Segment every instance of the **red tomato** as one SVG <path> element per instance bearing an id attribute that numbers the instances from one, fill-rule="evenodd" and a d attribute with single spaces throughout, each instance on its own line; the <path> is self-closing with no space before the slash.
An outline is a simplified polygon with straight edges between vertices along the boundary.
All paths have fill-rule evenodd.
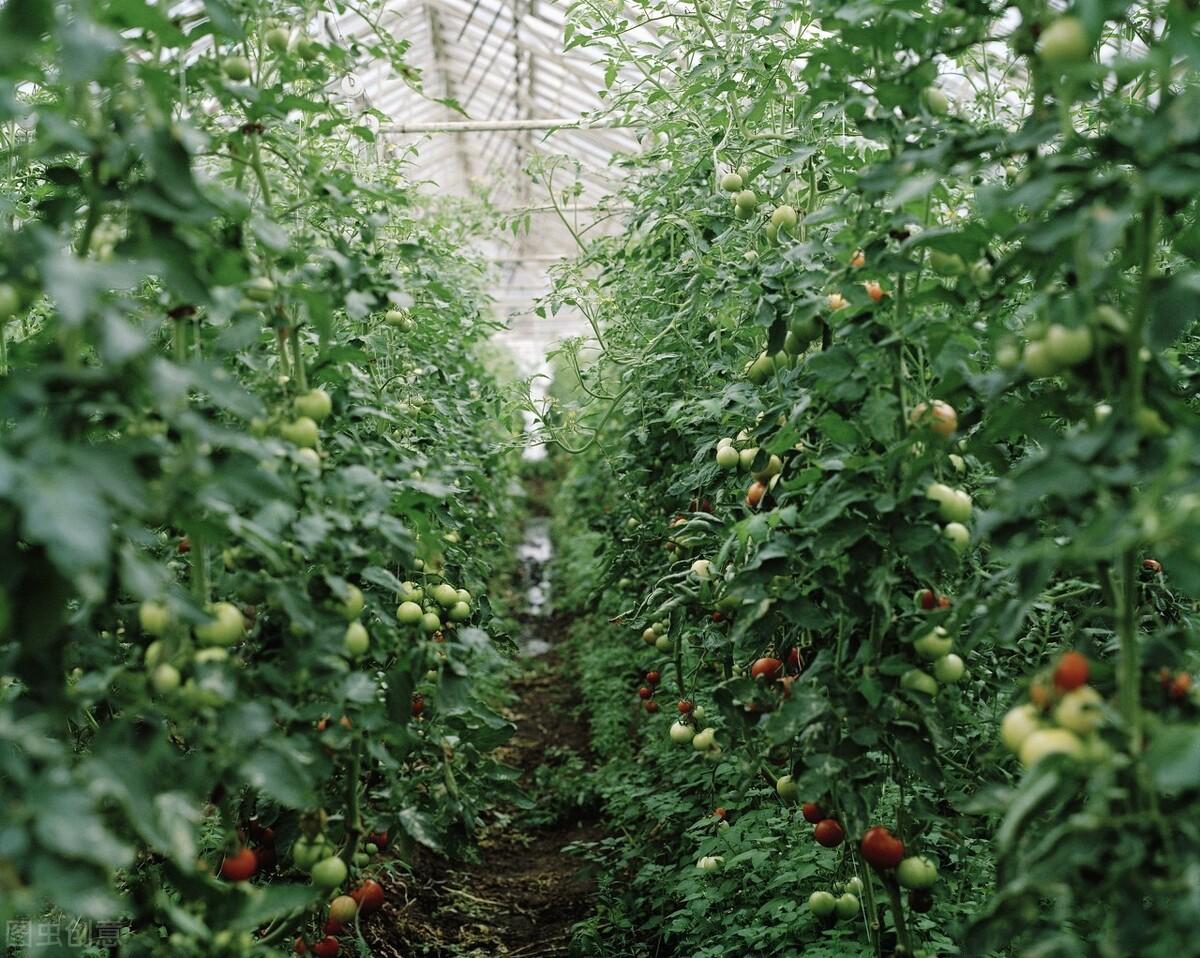
<path id="1" fill-rule="evenodd" d="M 296 955 L 303 955 L 307 954 L 309 949 L 307 944 L 302 938 L 298 937 L 295 941 L 293 950 Z"/>
<path id="2" fill-rule="evenodd" d="M 1182 672 L 1175 676 L 1169 691 L 1170 697 L 1175 700 L 1181 700 L 1185 698 L 1191 690 L 1192 680 L 1190 674 Z"/>
<path id="3" fill-rule="evenodd" d="M 874 826 L 865 833 L 860 844 L 860 851 L 864 859 L 873 866 L 880 869 L 895 868 L 904 857 L 904 844 L 886 828 L 881 826 Z"/>
<path id="4" fill-rule="evenodd" d="M 864 288 L 869 298 L 874 302 L 878 303 L 884 298 L 885 293 L 879 282 L 871 280 L 864 283 Z"/>
<path id="5" fill-rule="evenodd" d="M 783 662 L 777 658 L 769 657 L 761 657 L 752 664 L 750 672 L 752 678 L 757 679 L 761 678 L 768 681 L 776 679 L 783 670 Z"/>
<path id="6" fill-rule="evenodd" d="M 256 861 L 256 870 L 261 871 L 266 871 L 273 867 L 276 863 L 277 858 L 274 844 L 265 844 L 254 847 L 253 851 Z"/>
<path id="7" fill-rule="evenodd" d="M 368 916 L 380 910 L 385 902 L 385 895 L 384 890 L 378 882 L 372 879 L 368 879 L 350 892 L 350 896 L 358 903 L 361 915 Z"/>
<path id="8" fill-rule="evenodd" d="M 329 917 L 323 927 L 323 933 L 328 936 L 335 936 L 342 933 L 346 928 L 343 924 Z"/>
<path id="9" fill-rule="evenodd" d="M 225 857 L 221 864 L 219 874 L 224 878 L 231 881 L 246 881 L 254 875 L 258 866 L 258 860 L 255 852 L 247 848 L 242 848 L 230 856 Z"/>
<path id="10" fill-rule="evenodd" d="M 712 612 L 711 619 L 714 623 L 718 623 L 724 620 L 724 616 L 722 612 L 718 610 Z"/>
<path id="11" fill-rule="evenodd" d="M 182 536 L 177 545 L 177 551 L 181 554 L 186 554 L 190 552 L 191 547 L 190 540 L 187 536 Z"/>
<path id="12" fill-rule="evenodd" d="M 335 937 L 326 935 L 323 939 L 312 946 L 312 951 L 316 958 L 336 958 L 339 951 L 339 942 Z"/>
<path id="13" fill-rule="evenodd" d="M 845 836 L 844 830 L 838 821 L 832 819 L 825 819 L 814 825 L 814 838 L 821 845 L 828 848 L 836 847 L 841 844 Z"/>
<path id="14" fill-rule="evenodd" d="M 654 690 L 647 686 L 643 686 L 638 689 L 638 696 L 644 700 L 649 699 L 653 696 Z"/>
<path id="15" fill-rule="evenodd" d="M 788 665 L 791 670 L 798 673 L 803 669 L 804 665 L 802 657 L 800 655 L 798 648 L 793 647 L 789 652 L 787 658 Z"/>
<path id="16" fill-rule="evenodd" d="M 657 702 L 652 699 L 643 702 L 643 706 L 648 713 L 653 714 L 657 713 L 659 710 L 659 706 Z"/>
<path id="17" fill-rule="evenodd" d="M 381 849 L 387 847 L 389 840 L 389 834 L 386 829 L 381 831 L 373 832 L 367 835 L 365 841 L 376 845 Z"/>
<path id="18" fill-rule="evenodd" d="M 1089 663 L 1087 658 L 1079 652 L 1069 651 L 1062 655 L 1054 671 L 1054 684 L 1059 691 L 1069 691 L 1080 687 L 1088 681 L 1089 673 Z"/>
<path id="19" fill-rule="evenodd" d="M 807 822 L 815 824 L 819 823 L 827 817 L 824 811 L 820 805 L 814 802 L 805 802 L 802 807 L 802 812 L 803 816 Z"/>
<path id="20" fill-rule="evenodd" d="M 746 503 L 750 508 L 757 508 L 762 501 L 767 491 L 767 486 L 763 483 L 759 481 L 754 481 L 747 490 Z"/>
<path id="21" fill-rule="evenodd" d="M 1143 568 L 1154 573 L 1161 573 L 1163 568 L 1162 565 L 1158 560 L 1151 558 L 1146 558 L 1142 564 Z"/>
<path id="22" fill-rule="evenodd" d="M 909 892 L 908 899 L 908 906 L 911 911 L 923 914 L 931 910 L 933 903 L 933 897 L 931 892 L 927 889 L 914 889 Z"/>
<path id="23" fill-rule="evenodd" d="M 659 684 L 661 680 L 661 674 L 657 671 L 650 671 L 645 674 L 645 679 L 648 684 L 652 686 Z"/>
<path id="24" fill-rule="evenodd" d="M 727 812 L 725 808 L 720 806 L 715 808 L 712 814 L 715 817 L 722 820 L 726 820 L 727 816 Z"/>
<path id="25" fill-rule="evenodd" d="M 685 715 L 691 713 L 693 710 L 693 705 L 690 701 L 684 700 L 680 700 L 677 704 L 677 708 L 680 713 Z"/>
<path id="26" fill-rule="evenodd" d="M 410 709 L 413 717 L 420 717 L 424 710 L 425 705 L 423 695 L 417 693 L 412 696 Z"/>

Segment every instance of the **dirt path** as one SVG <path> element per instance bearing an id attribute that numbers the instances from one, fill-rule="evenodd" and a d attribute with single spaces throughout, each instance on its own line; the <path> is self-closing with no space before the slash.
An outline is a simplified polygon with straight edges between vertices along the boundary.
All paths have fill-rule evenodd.
<path id="1" fill-rule="evenodd" d="M 481 837 L 478 864 L 452 864 L 425 852 L 415 859 L 412 879 L 388 904 L 370 934 L 371 954 L 385 958 L 500 956 L 515 958 L 568 956 L 571 927 L 590 913 L 591 883 L 580 875 L 582 859 L 563 851 L 571 843 L 597 840 L 601 835 L 596 812 L 576 809 L 558 816 L 541 807 L 531 812 L 505 808 L 496 818 L 496 824 Z M 549 651 L 522 660 L 524 668 L 513 682 L 515 701 L 508 716 L 518 729 L 499 757 L 504 763 L 521 769 L 521 786 L 527 795 L 546 794 L 535 785 L 538 775 L 556 775 L 556 770 L 588 759 L 587 725 L 574 719 L 578 699 L 555 647 L 567 623 L 533 614 L 524 620 L 523 648 Z M 527 562 L 525 578 L 531 580 L 541 562 Z M 533 821 L 555 820 L 550 824 L 529 824 Z M 531 593 L 539 583 L 528 581 Z M 570 772 L 560 772 L 568 782 Z"/>

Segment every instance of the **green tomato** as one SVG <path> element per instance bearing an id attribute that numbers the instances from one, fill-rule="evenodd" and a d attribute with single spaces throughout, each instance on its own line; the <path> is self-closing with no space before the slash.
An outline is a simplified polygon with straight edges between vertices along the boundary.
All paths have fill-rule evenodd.
<path id="1" fill-rule="evenodd" d="M 692 738 L 692 742 L 693 748 L 697 751 L 707 751 L 711 749 L 715 746 L 715 730 L 708 728 L 695 733 Z"/>
<path id="2" fill-rule="evenodd" d="M 771 454 L 767 463 L 762 469 L 754 472 L 752 477 L 761 482 L 765 482 L 782 472 L 782 463 L 779 455 Z"/>
<path id="3" fill-rule="evenodd" d="M 153 670 L 150 677 L 151 685 L 156 693 L 164 695 L 177 689 L 180 685 L 182 677 L 178 669 L 169 663 L 162 663 Z"/>
<path id="4" fill-rule="evenodd" d="M 314 885 L 326 889 L 331 889 L 339 887 L 345 882 L 348 876 L 348 870 L 346 864 L 339 856 L 329 856 L 319 861 L 313 865 L 310 871 L 310 876 Z"/>
<path id="5" fill-rule="evenodd" d="M 796 209 L 789 205 L 781 205 L 773 210 L 770 219 L 771 224 L 779 228 L 791 230 L 798 224 L 798 215 Z"/>
<path id="6" fill-rule="evenodd" d="M 421 607 L 417 602 L 411 601 L 404 601 L 398 607 L 396 615 L 399 622 L 405 625 L 411 625 L 419 623 L 423 616 L 423 611 Z"/>
<path id="7" fill-rule="evenodd" d="M 141 603 L 138 610 L 139 623 L 142 631 L 149 635 L 160 636 L 166 633 L 172 621 L 172 615 L 170 609 L 163 603 L 149 600 Z"/>
<path id="8" fill-rule="evenodd" d="M 735 194 L 740 192 L 743 188 L 743 178 L 735 172 L 728 172 L 721 177 L 720 186 L 724 192 Z"/>
<path id="9" fill-rule="evenodd" d="M 344 651 L 352 658 L 356 659 L 365 655 L 369 647 L 369 633 L 360 621 L 350 622 L 346 629 L 343 642 Z"/>
<path id="10" fill-rule="evenodd" d="M 798 786 L 791 775 L 783 775 L 776 781 L 776 791 L 779 798 L 786 802 L 794 802 L 798 796 Z"/>
<path id="11" fill-rule="evenodd" d="M 312 448 L 316 446 L 319 440 L 319 428 L 316 422 L 310 417 L 302 416 L 289 423 L 285 423 L 279 427 L 279 433 L 282 438 L 302 448 Z"/>
<path id="12" fill-rule="evenodd" d="M 20 310 L 21 298 L 15 287 L 7 283 L 0 283 L 0 325 L 11 318 Z"/>
<path id="13" fill-rule="evenodd" d="M 447 583 L 443 582 L 435 586 L 432 591 L 432 596 L 435 602 L 440 606 L 444 608 L 448 608 L 454 605 L 458 600 L 457 590 L 452 586 Z"/>
<path id="14" fill-rule="evenodd" d="M 775 364 L 773 359 L 765 353 L 762 353 L 749 364 L 746 369 L 746 374 L 751 383 L 758 385 L 764 384 L 775 372 Z"/>
<path id="15" fill-rule="evenodd" d="M 315 388 L 304 394 L 296 397 L 293 401 L 293 406 L 298 415 L 308 417 L 318 422 L 329 416 L 332 410 L 332 404 L 330 396 L 324 389 Z"/>
<path id="16" fill-rule="evenodd" d="M 1055 722 L 1061 727 L 1085 737 L 1095 731 L 1104 721 L 1103 700 L 1100 694 L 1091 686 L 1085 685 L 1064 693 L 1054 712 Z"/>
<path id="17" fill-rule="evenodd" d="M 927 889 L 933 886 L 938 877 L 938 870 L 936 864 L 926 856 L 910 856 L 901 861 L 896 872 L 896 878 L 901 887 L 908 889 Z"/>
<path id="18" fill-rule="evenodd" d="M 811 894 L 808 901 L 809 908 L 815 916 L 822 918 L 833 914 L 836 908 L 837 899 L 828 891 L 816 891 Z"/>
<path id="19" fill-rule="evenodd" d="M 443 627 L 439 616 L 433 612 L 425 612 L 420 619 L 420 627 L 422 631 L 428 634 L 432 634 L 438 631 Z"/>
<path id="20" fill-rule="evenodd" d="M 722 856 L 705 856 L 700 859 L 696 867 L 701 871 L 707 873 L 714 873 L 719 870 L 723 862 Z"/>
<path id="21" fill-rule="evenodd" d="M 735 195 L 734 200 L 737 210 L 752 213 L 757 209 L 758 203 L 758 199 L 753 190 L 747 189 L 743 189 Z"/>
<path id="22" fill-rule="evenodd" d="M 929 263 L 932 270 L 941 276 L 952 277 L 960 276 L 966 272 L 966 264 L 958 254 L 945 252 L 937 249 L 931 249 L 929 255 Z"/>
<path id="23" fill-rule="evenodd" d="M 957 654 L 949 653 L 936 660 L 933 667 L 935 679 L 939 682 L 945 684 L 956 684 L 962 677 L 966 668 L 963 661 Z"/>
<path id="24" fill-rule="evenodd" d="M 1038 710 L 1033 704 L 1024 704 L 1013 708 L 1006 713 L 1001 724 L 1001 738 L 1005 746 L 1014 753 L 1018 753 L 1027 738 L 1033 733 L 1042 727 Z"/>
<path id="25" fill-rule="evenodd" d="M 209 622 L 196 626 L 194 630 L 197 641 L 203 645 L 226 647 L 234 645 L 242 638 L 245 628 L 245 620 L 239 608 L 228 602 L 220 602 L 209 607 L 209 613 L 213 618 Z"/>
<path id="26" fill-rule="evenodd" d="M 290 44 L 290 35 L 287 29 L 280 27 L 275 27 L 267 31 L 265 38 L 268 48 L 277 53 L 286 53 Z"/>
<path id="27" fill-rule="evenodd" d="M 1081 20 L 1074 16 L 1066 15 L 1058 18 L 1043 30 L 1037 42 L 1037 53 L 1042 62 L 1048 65 L 1062 68 L 1081 63 L 1087 59 L 1091 51 L 1091 42 L 1086 29 Z"/>
<path id="28" fill-rule="evenodd" d="M 843 891 L 860 896 L 864 890 L 864 883 L 858 876 L 854 876 L 846 881 L 843 886 Z"/>
<path id="29" fill-rule="evenodd" d="M 1046 378 L 1055 375 L 1058 370 L 1058 366 L 1045 343 L 1039 339 L 1027 342 L 1022 352 L 1022 363 L 1028 375 L 1034 379 Z"/>
<path id="30" fill-rule="evenodd" d="M 460 622 L 468 620 L 471 615 L 471 608 L 469 604 L 459 601 L 450 607 L 447 613 L 448 619 L 453 622 Z"/>
<path id="31" fill-rule="evenodd" d="M 1067 327 L 1060 324 L 1052 324 L 1048 329 L 1042 341 L 1049 360 L 1059 367 L 1073 366 L 1086 360 L 1091 356 L 1093 348 L 1093 338 L 1091 329 L 1087 326 Z"/>
<path id="32" fill-rule="evenodd" d="M 919 669 L 910 669 L 902 675 L 900 683 L 902 689 L 920 692 L 930 696 L 936 695 L 939 687 L 937 681 L 927 673 Z"/>
<path id="33" fill-rule="evenodd" d="M 926 87 L 921 94 L 921 100 L 926 109 L 933 115 L 946 115 L 949 111 L 949 100 L 946 94 L 936 87 Z"/>
<path id="34" fill-rule="evenodd" d="M 353 621 L 359 617 L 365 606 L 365 599 L 361 590 L 352 584 L 348 584 L 339 609 L 343 617 L 348 621 Z"/>
<path id="35" fill-rule="evenodd" d="M 672 724 L 669 729 L 669 737 L 672 743 L 678 745 L 685 745 L 693 741 L 693 731 L 690 725 L 677 721 Z"/>
<path id="36" fill-rule="evenodd" d="M 1066 755 L 1076 760 L 1081 760 L 1086 756 L 1082 740 L 1073 732 L 1067 729 L 1051 728 L 1035 730 L 1026 737 L 1019 750 L 1019 759 L 1022 765 L 1029 769 L 1048 756 L 1059 754 Z"/>
<path id="37" fill-rule="evenodd" d="M 737 467 L 740 461 L 740 454 L 731 444 L 718 449 L 716 453 L 716 461 L 719 468 L 724 469 L 732 469 Z"/>
<path id="38" fill-rule="evenodd" d="M 251 63 L 247 58 L 239 56 L 225 58 L 222 63 L 222 70 L 228 78 L 236 82 L 244 82 L 250 79 L 252 68 Z"/>
<path id="39" fill-rule="evenodd" d="M 270 301 L 275 293 L 275 284 L 269 277 L 259 276 L 247 280 L 243 285 L 243 292 L 246 298 L 254 302 L 263 303 Z"/>
<path id="40" fill-rule="evenodd" d="M 860 912 L 860 907 L 859 900 L 855 894 L 846 892 L 836 900 L 835 907 L 837 918 L 841 920 L 847 920 L 857 916 Z"/>
<path id="41" fill-rule="evenodd" d="M 958 522 L 950 522 L 943 529 L 943 536 L 956 554 L 961 555 L 968 548 L 970 541 L 970 533 L 966 526 Z"/>
<path id="42" fill-rule="evenodd" d="M 658 636 L 655 641 L 655 649 L 661 652 L 667 652 L 672 651 L 674 647 L 673 642 L 669 635 L 662 634 Z"/>
<path id="43" fill-rule="evenodd" d="M 930 661 L 935 661 L 950 653 L 953 642 L 945 628 L 938 626 L 919 638 L 914 643 L 914 649 L 921 658 Z"/>

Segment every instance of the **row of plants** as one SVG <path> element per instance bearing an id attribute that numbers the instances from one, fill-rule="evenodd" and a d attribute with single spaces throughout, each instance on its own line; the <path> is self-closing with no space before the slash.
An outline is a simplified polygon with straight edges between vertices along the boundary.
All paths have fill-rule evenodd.
<path id="1" fill-rule="evenodd" d="M 517 420 L 507 414 L 511 364 L 492 345 L 485 268 L 463 250 L 471 221 L 430 204 L 402 161 L 380 159 L 369 116 L 337 94 L 338 82 L 363 57 L 387 61 L 396 75 L 416 84 L 401 41 L 382 32 L 354 45 L 333 45 L 308 27 L 343 7 L 323 0 L 213 0 L 177 8 L 148 0 L 14 0 L 0 6 L 0 105 L 3 226 L 0 230 L 0 555 L 0 922 L 10 946 L 168 956 L 362 953 L 361 929 L 401 883 L 415 844 L 453 853 L 470 840 L 484 808 L 511 792 L 513 774 L 489 756 L 513 731 L 500 714 L 506 611 L 487 597 L 514 531 Z M 360 12 L 372 23 L 383 4 L 365 3 Z"/>
<path id="2" fill-rule="evenodd" d="M 1150 956 L 1188 953 L 1200 907 L 1194 877 L 1200 862 L 1200 702 L 1190 679 L 1200 661 L 1196 404 L 1197 168 L 1195 9 L 1181 3 L 811 3 L 701 5 L 686 11 L 577 4 L 568 35 L 607 59 L 611 103 L 648 125 L 647 152 L 627 161 L 629 225 L 562 269 L 545 310 L 582 309 L 595 336 L 563 346 L 555 392 L 539 410 L 546 437 L 559 445 L 557 601 L 578 615 L 573 636 L 612 837 L 588 849 L 606 876 L 586 938 L 618 954 L 993 955 Z M 667 51 L 627 40 L 643 22 L 671 41 Z"/>

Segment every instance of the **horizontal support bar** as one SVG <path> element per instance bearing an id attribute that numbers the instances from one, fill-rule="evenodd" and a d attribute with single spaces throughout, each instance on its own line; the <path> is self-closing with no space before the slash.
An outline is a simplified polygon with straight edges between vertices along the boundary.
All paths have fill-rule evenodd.
<path id="1" fill-rule="evenodd" d="M 489 120 L 472 120 L 382 125 L 381 132 L 396 134 L 448 133 L 494 132 L 515 131 L 595 130 L 628 128 L 631 124 L 615 119 L 586 120 L 576 117 L 568 118 Z"/>

